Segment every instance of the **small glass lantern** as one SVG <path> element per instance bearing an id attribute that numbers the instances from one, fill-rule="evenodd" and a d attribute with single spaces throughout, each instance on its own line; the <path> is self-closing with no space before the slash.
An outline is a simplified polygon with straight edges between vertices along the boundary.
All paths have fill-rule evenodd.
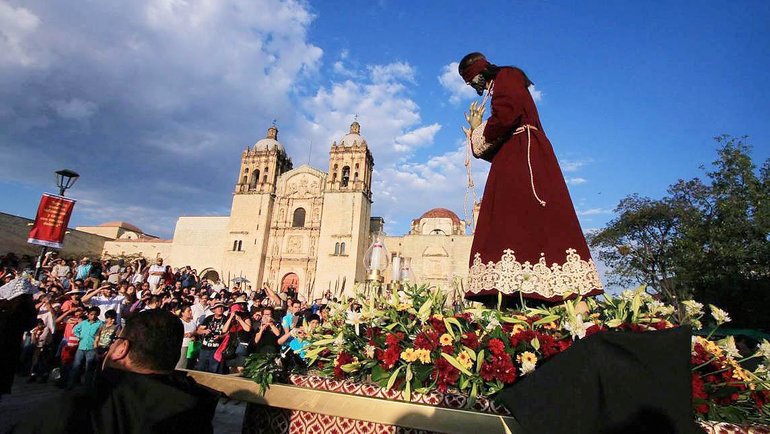
<path id="1" fill-rule="evenodd" d="M 411 263 L 412 257 L 402 257 L 401 260 L 400 281 L 407 283 L 415 283 L 415 277 L 414 273 L 412 269 Z"/>
<path id="2" fill-rule="evenodd" d="M 376 235 L 374 241 L 364 255 L 364 266 L 367 271 L 367 281 L 373 281 L 380 282 L 384 281 L 384 272 L 387 268 L 389 264 L 389 254 L 383 243 L 380 239 L 380 235 Z"/>

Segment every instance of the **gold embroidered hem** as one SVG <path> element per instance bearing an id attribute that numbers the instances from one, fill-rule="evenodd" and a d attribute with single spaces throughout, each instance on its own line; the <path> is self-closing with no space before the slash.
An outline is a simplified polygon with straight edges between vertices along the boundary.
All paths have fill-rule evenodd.
<path id="1" fill-rule="evenodd" d="M 476 253 L 469 274 L 469 292 L 473 294 L 488 290 L 495 290 L 508 295 L 518 292 L 529 294 L 535 293 L 546 298 L 559 297 L 565 297 L 573 294 L 584 295 L 596 289 L 603 289 L 596 266 L 591 259 L 587 261 L 581 259 L 574 249 L 567 249 L 566 261 L 562 264 L 554 263 L 549 267 L 542 253 L 538 263 L 532 264 L 528 261 L 521 263 L 517 261 L 513 250 L 507 248 L 503 253 L 500 261 L 496 263 L 492 261 L 485 264 L 481 261 L 480 254 Z"/>

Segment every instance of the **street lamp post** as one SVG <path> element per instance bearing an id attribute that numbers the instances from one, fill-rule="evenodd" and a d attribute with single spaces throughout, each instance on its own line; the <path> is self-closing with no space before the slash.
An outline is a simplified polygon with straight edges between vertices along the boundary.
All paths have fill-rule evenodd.
<path id="1" fill-rule="evenodd" d="M 56 181 L 60 196 L 64 196 L 66 190 L 73 186 L 80 176 L 77 172 L 67 169 L 63 169 L 55 172 Z M 39 280 L 40 274 L 42 270 L 43 260 L 47 251 L 47 247 L 43 246 L 39 255 L 34 275 L 36 280 Z"/>

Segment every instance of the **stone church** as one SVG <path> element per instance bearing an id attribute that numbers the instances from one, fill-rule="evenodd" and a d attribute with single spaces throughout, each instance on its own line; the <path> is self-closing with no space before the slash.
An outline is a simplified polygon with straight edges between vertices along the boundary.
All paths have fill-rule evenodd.
<path id="1" fill-rule="evenodd" d="M 269 127 L 266 137 L 243 151 L 239 173 L 235 185 L 230 216 L 220 217 L 179 217 L 172 240 L 161 240 L 150 237 L 121 237 L 105 243 L 103 255 L 107 257 L 143 256 L 151 260 L 159 256 L 174 267 L 189 265 L 209 279 L 231 280 L 240 277 L 247 279 L 254 288 L 266 283 L 273 288 L 296 286 L 301 294 L 316 296 L 327 289 L 351 291 L 355 283 L 365 280 L 364 254 L 384 224 L 383 218 L 371 217 L 373 158 L 358 122 L 353 122 L 347 135 L 331 145 L 328 172 L 304 165 L 295 168 L 278 138 L 278 128 Z M 413 221 L 410 233 L 403 236 L 381 236 L 390 253 L 410 258 L 417 280 L 447 289 L 467 275 L 471 236 L 466 234 L 466 223 L 450 210 L 439 208 L 427 212 Z M 103 234 L 104 227 L 77 227 L 80 231 Z"/>

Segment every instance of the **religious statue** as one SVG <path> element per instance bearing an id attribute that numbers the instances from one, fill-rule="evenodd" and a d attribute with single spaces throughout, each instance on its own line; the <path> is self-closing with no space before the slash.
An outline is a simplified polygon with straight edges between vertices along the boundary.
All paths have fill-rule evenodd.
<path id="1" fill-rule="evenodd" d="M 563 176 L 551 144 L 545 134 L 529 86 L 533 84 L 521 69 L 514 67 L 499 67 L 490 63 L 481 52 L 465 55 L 459 65 L 459 75 L 485 99 L 480 103 L 472 103 L 466 118 L 470 127 L 464 130 L 474 156 L 492 162 L 482 199 L 471 251 L 469 282 L 466 298 L 491 304 L 496 303 L 499 293 L 506 301 L 506 305 L 515 304 L 520 297 L 553 303 L 580 296 L 595 296 L 604 291 L 589 251 Z M 482 123 L 486 100 L 491 97 L 491 116 Z"/>

